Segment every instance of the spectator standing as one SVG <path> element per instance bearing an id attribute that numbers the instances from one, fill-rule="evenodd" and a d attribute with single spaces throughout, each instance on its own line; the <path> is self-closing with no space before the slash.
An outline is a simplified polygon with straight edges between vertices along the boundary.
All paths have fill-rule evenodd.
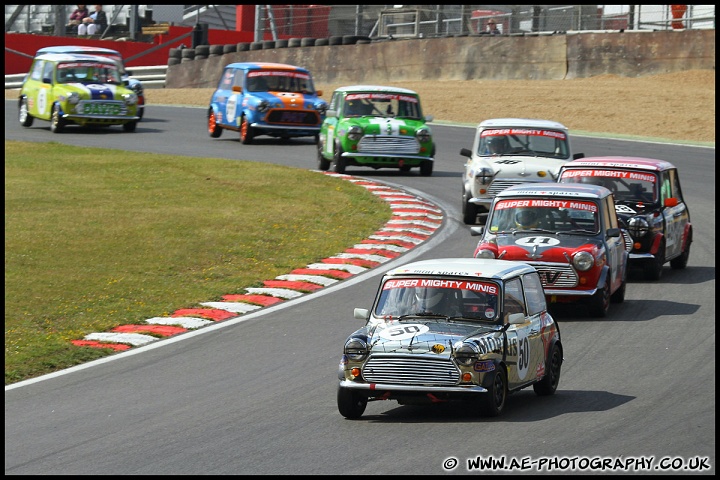
<path id="1" fill-rule="evenodd" d="M 107 28 L 107 19 L 106 12 L 102 10 L 102 5 L 95 5 L 95 11 L 87 17 L 85 17 L 80 25 L 78 25 L 78 35 L 93 35 L 99 31 L 101 33 Z"/>
<path id="2" fill-rule="evenodd" d="M 75 28 L 75 27 L 79 28 L 79 27 L 83 22 L 83 20 L 89 16 L 89 11 L 85 5 L 77 5 L 77 7 L 71 14 L 67 26 Z"/>
<path id="3" fill-rule="evenodd" d="M 491 34 L 501 34 L 501 31 L 498 29 L 496 21 L 494 18 L 492 18 L 488 20 L 487 24 L 488 32 Z"/>
<path id="4" fill-rule="evenodd" d="M 673 19 L 671 25 L 673 29 L 681 29 L 685 28 L 682 19 L 685 14 L 687 10 L 687 5 L 670 5 Z"/>

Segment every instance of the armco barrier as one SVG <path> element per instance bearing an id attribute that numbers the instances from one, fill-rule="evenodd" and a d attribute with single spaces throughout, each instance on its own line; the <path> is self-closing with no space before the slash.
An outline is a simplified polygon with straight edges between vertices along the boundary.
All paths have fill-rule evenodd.
<path id="1" fill-rule="evenodd" d="M 128 70 L 132 77 L 140 81 L 144 88 L 164 88 L 168 65 L 159 65 L 157 66 L 147 66 L 129 67 Z M 20 88 L 26 74 L 15 74 L 13 75 L 5 75 L 5 89 Z"/>

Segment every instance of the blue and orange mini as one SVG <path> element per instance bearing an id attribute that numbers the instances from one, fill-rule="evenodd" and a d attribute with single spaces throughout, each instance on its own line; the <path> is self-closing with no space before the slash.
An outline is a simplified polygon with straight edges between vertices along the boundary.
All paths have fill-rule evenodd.
<path id="1" fill-rule="evenodd" d="M 210 103 L 207 114 L 209 135 L 213 138 L 219 138 L 225 129 L 239 132 L 240 143 L 249 144 L 258 136 L 264 135 L 286 140 L 295 137 L 313 137 L 316 144 L 319 133 L 328 105 L 321 97 L 323 92 L 315 89 L 310 71 L 302 67 L 285 64 L 266 62 L 245 62 L 228 64 L 224 69 Z"/>

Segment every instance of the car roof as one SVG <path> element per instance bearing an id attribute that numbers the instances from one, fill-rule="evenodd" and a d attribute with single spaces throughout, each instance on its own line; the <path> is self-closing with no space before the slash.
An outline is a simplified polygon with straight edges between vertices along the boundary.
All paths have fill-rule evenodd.
<path id="1" fill-rule="evenodd" d="M 35 59 L 40 59 L 50 61 L 95 61 L 108 62 L 113 64 L 117 64 L 114 60 L 104 56 L 99 55 L 79 54 L 53 53 L 48 53 L 36 56 Z"/>
<path id="2" fill-rule="evenodd" d="M 269 62 L 238 62 L 226 65 L 225 69 L 231 68 L 245 70 L 261 69 L 286 70 L 299 71 L 307 73 L 310 73 L 309 70 L 303 67 L 288 64 Z"/>
<path id="3" fill-rule="evenodd" d="M 574 168 L 601 167 L 605 168 L 634 169 L 652 171 L 660 171 L 677 168 L 671 163 L 664 160 L 640 157 L 624 156 L 601 156 L 597 157 L 587 157 L 571 161 L 563 165 L 563 169 Z"/>
<path id="4" fill-rule="evenodd" d="M 36 56 L 47 53 L 59 53 L 82 54 L 116 55 L 122 57 L 119 51 L 101 47 L 97 47 L 80 45 L 65 45 L 61 46 L 54 46 L 44 47 L 37 50 Z"/>
<path id="5" fill-rule="evenodd" d="M 540 119 L 516 118 L 495 118 L 482 121 L 478 126 L 479 129 L 492 128 L 509 127 L 540 128 L 557 129 L 567 131 L 567 127 L 560 123 L 555 121 Z"/>
<path id="6" fill-rule="evenodd" d="M 387 272 L 384 276 L 391 277 L 416 275 L 443 276 L 441 277 L 456 276 L 471 277 L 477 279 L 505 280 L 521 274 L 536 272 L 533 267 L 523 262 L 505 260 L 470 258 L 443 258 L 413 262 L 393 269 Z"/>
<path id="7" fill-rule="evenodd" d="M 346 86 L 340 87 L 335 90 L 337 92 L 371 92 L 394 93 L 399 93 L 413 95 L 417 95 L 417 92 L 412 90 L 400 87 L 385 86 L 377 85 L 352 85 L 350 86 Z"/>
<path id="8" fill-rule="evenodd" d="M 581 199 L 597 199 L 606 197 L 613 194 L 608 189 L 602 186 L 587 184 L 579 184 L 557 183 L 539 182 L 537 183 L 529 183 L 511 186 L 503 190 L 496 195 L 496 199 L 521 196 L 524 197 L 561 197 L 563 196 Z"/>

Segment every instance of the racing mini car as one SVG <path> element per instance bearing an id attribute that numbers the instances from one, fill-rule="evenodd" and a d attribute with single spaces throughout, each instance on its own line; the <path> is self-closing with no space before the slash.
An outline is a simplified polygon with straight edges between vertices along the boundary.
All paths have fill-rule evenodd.
<path id="1" fill-rule="evenodd" d="M 328 106 L 327 102 L 320 97 L 323 92 L 315 89 L 310 71 L 304 68 L 286 64 L 263 62 L 250 62 L 248 63 L 233 63 L 226 65 L 211 99 L 207 114 L 208 134 L 213 138 L 219 138 L 224 130 L 238 131 L 241 144 L 251 144 L 256 137 L 263 135 L 284 139 L 300 137 L 312 137 L 317 144 L 320 128 Z"/>
<path id="2" fill-rule="evenodd" d="M 627 279 L 628 253 L 631 241 L 629 235 L 621 229 L 616 213 L 613 195 L 606 188 L 594 185 L 544 184 L 519 185 L 508 188 L 496 195 L 486 226 L 471 228 L 472 235 L 482 235 L 474 252 L 474 257 L 522 261 L 532 265 L 539 273 L 546 297 L 551 306 L 556 303 L 584 303 L 592 317 L 606 317 L 611 302 L 620 303 L 624 301 Z"/>
<path id="3" fill-rule="evenodd" d="M 328 171 L 332 165 L 334 172 L 344 173 L 347 166 L 366 166 L 376 169 L 392 167 L 406 173 L 416 166 L 422 176 L 431 176 L 434 164 L 435 146 L 430 127 L 425 124 L 434 118 L 423 114 L 419 95 L 414 91 L 402 88 L 370 85 L 355 85 L 338 88 L 333 92 L 328 111 L 320 132 L 317 155 L 319 170 Z"/>
<path id="4" fill-rule="evenodd" d="M 546 120 L 515 118 L 487 119 L 477 126 L 472 150 L 465 148 L 460 149 L 460 156 L 467 157 L 462 178 L 462 213 L 464 223 L 470 225 L 480 223 L 484 224 L 494 196 L 507 187 L 530 182 L 556 182 L 560 167 L 567 161 L 585 156 L 581 153 L 573 153 L 568 129 L 560 123 Z"/>
<path id="5" fill-rule="evenodd" d="M 632 238 L 632 249 L 629 256 L 630 266 L 633 270 L 639 270 L 648 280 L 658 280 L 661 276 L 664 264 L 669 262 L 672 269 L 682 269 L 687 266 L 693 233 L 688 206 L 684 201 L 677 168 L 669 162 L 655 159 L 620 156 L 590 157 L 569 162 L 561 168 L 559 182 L 564 184 L 577 183 L 601 184 L 613 192 L 618 217 L 625 223 Z"/>
<path id="6" fill-rule="evenodd" d="M 536 270 L 524 263 L 490 259 L 442 258 L 411 263 L 391 270 L 384 275 L 371 309 L 355 308 L 353 317 L 366 323 L 346 339 L 338 370 L 337 406 L 341 415 L 349 419 L 361 418 L 369 401 L 394 400 L 403 406 L 455 402 L 466 407 L 469 413 L 490 417 L 500 415 L 505 407 L 508 394 L 532 386 L 537 395 L 553 395 L 558 387 L 563 359 L 563 347 L 558 326 L 548 311 L 540 279 Z"/>
<path id="7" fill-rule="evenodd" d="M 67 45 L 65 46 L 54 46 L 41 48 L 36 52 L 36 56 L 47 53 L 83 54 L 104 56 L 113 60 L 116 62 L 120 71 L 123 81 L 127 80 L 128 87 L 135 92 L 138 98 L 137 109 L 137 116 L 142 120 L 146 104 L 143 85 L 139 80 L 130 76 L 130 72 L 126 69 L 122 55 L 119 51 L 107 48 L 90 46 L 74 45 Z"/>
<path id="8" fill-rule="evenodd" d="M 18 119 L 22 127 L 31 127 L 35 119 L 50 121 L 50 130 L 54 133 L 60 133 L 70 124 L 98 127 L 121 125 L 126 132 L 134 132 L 138 122 L 137 107 L 138 99 L 136 94 L 128 88 L 128 80 L 122 80 L 120 71 L 115 61 L 102 56 L 90 55 L 53 54 L 49 53 L 34 57 L 30 70 L 21 87 L 18 103 L 19 108 Z"/>

